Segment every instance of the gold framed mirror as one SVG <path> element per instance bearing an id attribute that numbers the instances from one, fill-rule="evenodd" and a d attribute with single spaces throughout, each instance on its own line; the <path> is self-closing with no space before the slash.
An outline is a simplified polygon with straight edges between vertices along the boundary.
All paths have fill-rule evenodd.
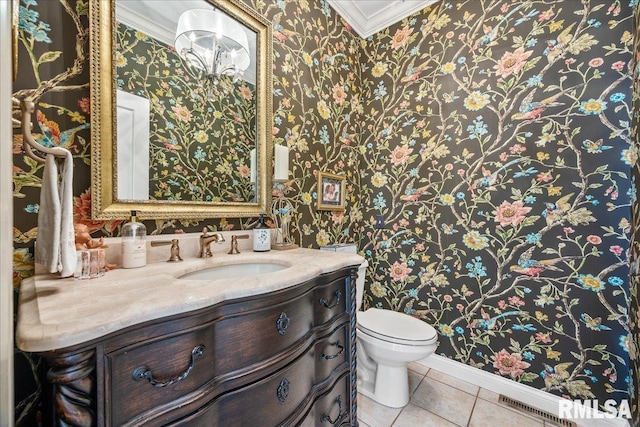
<path id="1" fill-rule="evenodd" d="M 271 130 L 272 122 L 272 30 L 270 22 L 239 0 L 175 0 L 176 7 L 198 9 L 192 15 L 199 18 L 210 13 L 220 15 L 213 21 L 227 25 L 224 30 L 208 29 L 208 23 L 174 23 L 179 31 L 157 23 L 165 17 L 153 16 L 159 11 L 176 20 L 188 10 L 171 10 L 171 0 L 90 0 L 91 163 L 92 218 L 98 220 L 127 219 L 132 209 L 143 219 L 200 219 L 220 217 L 250 217 L 267 212 L 271 204 L 273 147 Z M 209 56 L 221 59 L 209 70 L 196 64 L 187 53 L 197 53 L 198 42 L 194 36 L 179 43 L 172 35 L 185 31 L 185 25 L 195 25 L 193 33 L 199 36 L 204 32 L 213 34 L 214 46 L 236 45 L 246 47 Z M 245 70 L 233 73 L 225 70 L 238 70 L 245 59 L 235 53 L 249 50 L 251 57 Z M 134 10 L 131 18 L 121 17 L 129 5 L 142 6 L 149 6 L 148 11 Z M 159 27 L 169 28 L 165 36 L 148 33 Z M 141 22 L 148 16 L 152 24 L 146 27 Z M 141 111 L 130 105 L 143 105 Z M 210 47 L 211 39 L 204 39 Z"/>

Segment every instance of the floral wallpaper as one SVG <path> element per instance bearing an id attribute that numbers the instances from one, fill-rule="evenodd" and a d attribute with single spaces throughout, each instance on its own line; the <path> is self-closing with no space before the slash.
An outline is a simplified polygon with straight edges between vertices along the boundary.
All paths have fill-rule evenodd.
<path id="1" fill-rule="evenodd" d="M 383 215 L 387 229 L 373 231 L 370 222 L 364 224 L 361 245 L 371 264 L 366 304 L 401 311 L 425 320 L 440 332 L 438 354 L 548 392 L 574 399 L 628 399 L 631 391 L 629 364 L 638 351 L 630 329 L 629 250 L 632 191 L 630 187 L 631 167 L 637 162 L 630 131 L 633 9 L 617 1 L 556 2 L 544 1 L 444 1 L 367 40 L 362 62 L 367 71 L 362 83 L 369 134 L 365 139 L 360 191 L 367 218 Z"/>
<path id="2" fill-rule="evenodd" d="M 579 1 L 444 0 L 363 41 L 324 1 L 290 0 L 247 0 L 274 25 L 274 142 L 290 147 L 290 181 L 278 184 L 273 193 L 293 203 L 294 240 L 304 248 L 354 240 L 369 263 L 365 304 L 405 312 L 432 324 L 440 334 L 438 354 L 538 389 L 573 399 L 632 399 L 636 422 L 640 416 L 635 397 L 637 387 L 637 277 L 630 274 L 630 241 L 637 224 L 636 197 L 631 175 L 637 152 L 631 130 L 633 105 L 634 19 L 636 0 L 591 0 Z M 120 222 L 93 222 L 90 218 L 86 41 L 86 2 L 21 0 L 20 78 L 13 87 L 16 96 L 41 90 L 37 131 L 42 142 L 68 146 L 76 156 L 76 221 L 87 223 L 95 235 L 119 235 Z M 25 157 L 16 145 L 14 164 L 16 248 L 14 252 L 14 287 L 31 274 L 41 167 Z M 36 357 L 19 353 L 16 376 L 30 378 L 17 397 L 19 418 L 36 419 L 41 373 Z M 320 171 L 346 176 L 346 212 L 316 210 L 316 175 Z M 251 227 L 256 218 L 239 219 L 146 221 L 150 233 L 197 231 L 204 224 L 225 230 Z M 80 71 L 68 77 L 65 72 L 80 55 Z M 41 85 L 55 80 L 56 92 Z"/>
<path id="3" fill-rule="evenodd" d="M 242 80 L 235 84 L 225 76 L 221 77 L 218 85 L 203 85 L 204 75 L 184 66 L 176 51 L 159 41 L 125 25 L 118 23 L 117 32 L 116 52 L 117 88 L 149 100 L 151 114 L 150 127 L 150 198 L 156 200 L 221 201 L 252 201 L 255 195 L 250 179 L 251 173 L 250 153 L 255 141 L 255 107 L 254 86 Z"/>

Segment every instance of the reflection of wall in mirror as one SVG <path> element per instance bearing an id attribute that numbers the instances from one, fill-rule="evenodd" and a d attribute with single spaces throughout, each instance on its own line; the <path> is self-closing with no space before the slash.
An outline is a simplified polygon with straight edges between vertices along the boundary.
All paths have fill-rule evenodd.
<path id="1" fill-rule="evenodd" d="M 232 202 L 254 201 L 255 187 L 251 185 L 250 152 L 255 146 L 255 88 L 243 81 L 233 86 L 229 81 L 227 87 L 236 96 L 218 96 L 214 99 L 205 100 L 203 84 L 186 71 L 180 58 L 173 49 L 141 32 L 122 24 L 118 24 L 117 37 L 116 66 L 117 74 L 116 83 L 118 88 L 150 99 L 150 150 L 149 198 L 155 200 L 166 200 Z"/>
<path id="2" fill-rule="evenodd" d="M 117 95 L 117 136 L 118 140 L 117 151 L 117 200 L 149 200 L 149 99 L 118 90 Z"/>

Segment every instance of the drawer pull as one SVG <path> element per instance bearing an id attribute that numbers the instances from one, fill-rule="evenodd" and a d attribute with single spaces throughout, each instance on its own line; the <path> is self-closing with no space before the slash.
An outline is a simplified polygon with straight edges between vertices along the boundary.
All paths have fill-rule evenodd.
<path id="1" fill-rule="evenodd" d="M 332 309 L 337 306 L 341 298 L 342 294 L 341 290 L 336 290 L 334 294 L 335 301 L 331 304 L 328 303 L 328 302 L 324 297 L 320 299 L 320 303 L 325 307 L 329 309 Z"/>
<path id="2" fill-rule="evenodd" d="M 290 388 L 290 382 L 285 378 L 283 378 L 279 384 L 278 388 L 277 389 L 277 396 L 279 401 L 284 403 L 288 396 Z"/>
<path id="3" fill-rule="evenodd" d="M 194 368 L 196 360 L 204 355 L 205 345 L 198 345 L 192 349 L 189 366 L 183 373 L 175 377 L 165 381 L 161 381 L 154 379 L 151 370 L 145 365 L 135 368 L 132 374 L 133 379 L 137 381 L 147 379 L 152 386 L 159 387 L 165 387 L 176 383 L 186 378 Z"/>
<path id="4" fill-rule="evenodd" d="M 335 401 L 338 405 L 339 412 L 337 416 L 333 421 L 330 416 L 331 415 L 323 414 L 321 418 L 321 422 L 323 422 L 328 421 L 330 424 L 335 425 L 340 419 L 346 415 L 346 411 L 344 414 L 342 411 L 342 400 L 341 396 L 338 396 L 338 397 Z"/>
<path id="5" fill-rule="evenodd" d="M 281 335 L 285 335 L 286 331 L 288 328 L 290 324 L 291 319 L 289 317 L 285 312 L 282 312 L 278 318 L 276 323 L 276 327 L 279 334 Z"/>
<path id="6" fill-rule="evenodd" d="M 331 355 L 321 354 L 320 359 L 329 360 L 333 359 L 343 354 L 345 348 L 344 347 L 340 341 L 339 340 L 334 343 L 329 345 L 336 346 L 339 350 L 339 352 L 333 355 Z"/>

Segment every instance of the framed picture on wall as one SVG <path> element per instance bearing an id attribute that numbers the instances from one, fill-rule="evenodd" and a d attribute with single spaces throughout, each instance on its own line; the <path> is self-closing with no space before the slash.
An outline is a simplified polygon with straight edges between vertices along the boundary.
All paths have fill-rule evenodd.
<path id="1" fill-rule="evenodd" d="M 324 172 L 319 172 L 318 177 L 318 210 L 333 210 L 337 211 L 345 209 L 345 177 Z"/>

